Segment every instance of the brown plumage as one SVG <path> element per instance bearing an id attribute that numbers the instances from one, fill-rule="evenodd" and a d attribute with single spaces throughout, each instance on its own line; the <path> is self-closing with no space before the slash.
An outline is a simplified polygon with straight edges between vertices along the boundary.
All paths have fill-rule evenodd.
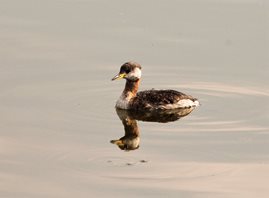
<path id="1" fill-rule="evenodd" d="M 168 105 L 172 105 L 177 103 L 181 100 L 186 99 L 191 99 L 194 103 L 197 99 L 183 93 L 173 90 L 145 90 L 147 91 L 142 91 L 137 93 L 137 94 L 130 103 L 130 108 L 139 110 L 142 109 L 164 109 Z"/>

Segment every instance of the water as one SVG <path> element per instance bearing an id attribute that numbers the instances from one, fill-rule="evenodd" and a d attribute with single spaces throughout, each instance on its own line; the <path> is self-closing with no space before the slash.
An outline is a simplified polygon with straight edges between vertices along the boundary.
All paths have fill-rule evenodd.
<path id="1" fill-rule="evenodd" d="M 0 106 L 1 129 L 0 136 L 0 197 L 8 197 L 117 197 L 165 197 L 268 197 L 269 126 L 268 121 L 269 116 L 268 43 L 268 3 L 261 0 L 235 1 L 171 1 L 166 3 L 159 1 L 86 1 L 61 0 L 55 1 L 2 1 L 0 11 L 1 34 L 0 63 Z M 137 121 L 137 125 L 140 132 L 139 148 L 130 152 L 123 151 L 109 142 L 124 136 L 124 128 L 115 110 L 114 105 L 124 86 L 124 81 L 109 81 L 119 70 L 120 64 L 133 59 L 143 65 L 143 79 L 140 89 L 161 88 L 172 88 L 198 97 L 202 105 L 187 116 L 174 122 L 162 123 Z"/>

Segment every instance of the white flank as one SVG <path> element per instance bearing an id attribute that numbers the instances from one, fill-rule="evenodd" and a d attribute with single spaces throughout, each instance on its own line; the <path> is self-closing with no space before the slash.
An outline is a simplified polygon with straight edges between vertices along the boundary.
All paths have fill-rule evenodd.
<path id="1" fill-rule="evenodd" d="M 183 99 L 179 101 L 178 102 L 178 103 L 173 104 L 169 104 L 162 107 L 162 108 L 166 109 L 170 109 L 185 108 L 196 107 L 200 105 L 199 101 L 197 100 L 193 101 L 189 99 Z"/>
<path id="2" fill-rule="evenodd" d="M 179 101 L 176 105 L 180 106 L 179 107 L 179 108 L 183 108 L 194 107 L 199 106 L 199 101 L 197 100 L 193 101 L 189 99 L 183 99 Z"/>

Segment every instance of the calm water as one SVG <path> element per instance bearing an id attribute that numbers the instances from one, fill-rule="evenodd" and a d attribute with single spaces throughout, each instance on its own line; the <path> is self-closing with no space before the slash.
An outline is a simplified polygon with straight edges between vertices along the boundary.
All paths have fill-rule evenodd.
<path id="1" fill-rule="evenodd" d="M 269 20 L 268 3 L 262 0 L 196 1 L 129 1 L 61 0 L 35 1 L 31 0 L 19 1 L 1 0 L 0 15 L 0 71 L 0 196 L 5 198 L 68 197 L 214 197 L 269 197 L 268 183 L 269 157 L 269 80 L 268 59 L 269 51 L 268 24 Z M 202 105 L 187 116 L 175 122 L 163 123 L 137 121 L 137 126 L 140 132 L 140 148 L 127 153 L 109 142 L 124 136 L 124 128 L 115 110 L 114 105 L 124 86 L 124 81 L 109 81 L 119 70 L 120 64 L 133 59 L 142 64 L 143 70 L 141 90 L 154 88 L 159 89 L 172 88 L 198 97 Z"/>

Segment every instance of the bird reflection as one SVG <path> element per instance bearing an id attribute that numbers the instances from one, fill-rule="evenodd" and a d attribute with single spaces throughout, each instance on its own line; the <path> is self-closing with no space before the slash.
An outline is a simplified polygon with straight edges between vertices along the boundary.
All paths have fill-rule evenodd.
<path id="1" fill-rule="evenodd" d="M 139 111 L 133 111 L 120 109 L 116 108 L 116 111 L 118 116 L 122 122 L 124 129 L 125 132 L 124 136 L 119 139 L 115 140 L 111 140 L 111 143 L 116 145 L 122 150 L 128 151 L 133 150 L 135 150 L 139 148 L 140 140 L 140 134 L 137 122 L 137 120 L 141 121 L 154 122 L 164 123 L 171 122 L 175 121 L 181 118 L 186 116 L 192 112 L 194 108 L 173 109 L 173 110 L 151 111 L 147 112 Z"/>

